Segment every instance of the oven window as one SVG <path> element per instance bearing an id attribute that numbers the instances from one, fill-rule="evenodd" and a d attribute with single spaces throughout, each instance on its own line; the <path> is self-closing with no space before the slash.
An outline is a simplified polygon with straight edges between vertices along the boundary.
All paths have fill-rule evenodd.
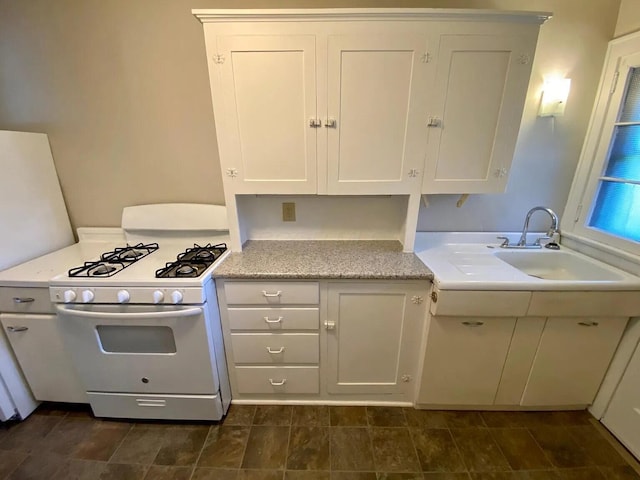
<path id="1" fill-rule="evenodd" d="M 103 351 L 111 353 L 161 354 L 169 354 L 176 353 L 176 345 L 172 329 L 165 326 L 134 326 L 112 325 L 99 325 L 95 328 Z"/>

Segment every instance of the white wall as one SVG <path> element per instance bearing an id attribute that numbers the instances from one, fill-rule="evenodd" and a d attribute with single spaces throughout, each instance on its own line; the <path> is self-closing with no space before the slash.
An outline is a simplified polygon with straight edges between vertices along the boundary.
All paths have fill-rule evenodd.
<path id="1" fill-rule="evenodd" d="M 640 1 L 636 0 L 622 0 L 620 5 L 619 14 L 615 30 L 615 38 L 619 37 L 628 33 L 634 32 L 640 29 Z"/>

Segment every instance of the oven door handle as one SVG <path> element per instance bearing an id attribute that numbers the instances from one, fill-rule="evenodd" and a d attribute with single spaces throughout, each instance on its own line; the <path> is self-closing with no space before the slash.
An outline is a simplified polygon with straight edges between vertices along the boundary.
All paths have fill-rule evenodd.
<path id="1" fill-rule="evenodd" d="M 91 318 L 130 319 L 154 319 L 172 317 L 187 317 L 199 315 L 203 314 L 203 309 L 199 307 L 195 307 L 179 310 L 152 312 L 127 313 L 119 312 L 115 313 L 111 312 L 101 312 L 78 310 L 71 309 L 60 306 L 56 306 L 57 311 L 62 314 L 77 317 Z"/>

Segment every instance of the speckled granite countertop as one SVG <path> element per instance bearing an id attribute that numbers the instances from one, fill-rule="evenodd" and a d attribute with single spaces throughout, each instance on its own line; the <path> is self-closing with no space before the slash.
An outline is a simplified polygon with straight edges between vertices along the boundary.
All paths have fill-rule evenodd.
<path id="1" fill-rule="evenodd" d="M 356 240 L 298 241 L 261 241 L 253 240 L 246 243 L 241 253 L 232 253 L 213 272 L 214 278 L 242 278 L 246 279 L 275 278 L 390 279 L 433 279 L 433 274 L 414 253 L 402 253 L 402 245 L 397 241 L 362 241 Z"/>

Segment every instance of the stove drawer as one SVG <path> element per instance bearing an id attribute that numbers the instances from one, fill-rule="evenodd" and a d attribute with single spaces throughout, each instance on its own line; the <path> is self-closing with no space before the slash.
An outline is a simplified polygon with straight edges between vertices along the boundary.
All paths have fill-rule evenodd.
<path id="1" fill-rule="evenodd" d="M 223 407 L 219 395 L 159 395 L 88 392 L 89 401 L 96 417 L 156 419 L 185 420 L 220 420 L 223 415 Z"/>
<path id="2" fill-rule="evenodd" d="M 319 284 L 316 282 L 255 282 L 249 281 L 245 282 L 229 281 L 224 284 L 225 297 L 227 305 L 237 304 L 275 305 L 284 304 L 318 304 L 319 300 Z"/>
<path id="3" fill-rule="evenodd" d="M 308 363 L 315 364 L 319 363 L 319 335 L 315 333 L 237 333 L 231 335 L 231 339 L 234 363 L 239 364 L 281 364 L 285 363 L 302 364 Z"/>
<path id="4" fill-rule="evenodd" d="M 285 367 L 235 367 L 235 373 L 238 393 L 243 394 L 319 394 L 319 367 L 301 367 L 287 366 Z"/>
<path id="5" fill-rule="evenodd" d="M 227 308 L 228 315 L 229 327 L 232 331 L 239 330 L 267 330 L 271 331 L 284 330 L 318 330 L 319 326 L 319 308 Z"/>
<path id="6" fill-rule="evenodd" d="M 9 313 L 55 313 L 55 307 L 50 300 L 48 288 L 9 287 L 0 287 L 0 312 Z"/>

